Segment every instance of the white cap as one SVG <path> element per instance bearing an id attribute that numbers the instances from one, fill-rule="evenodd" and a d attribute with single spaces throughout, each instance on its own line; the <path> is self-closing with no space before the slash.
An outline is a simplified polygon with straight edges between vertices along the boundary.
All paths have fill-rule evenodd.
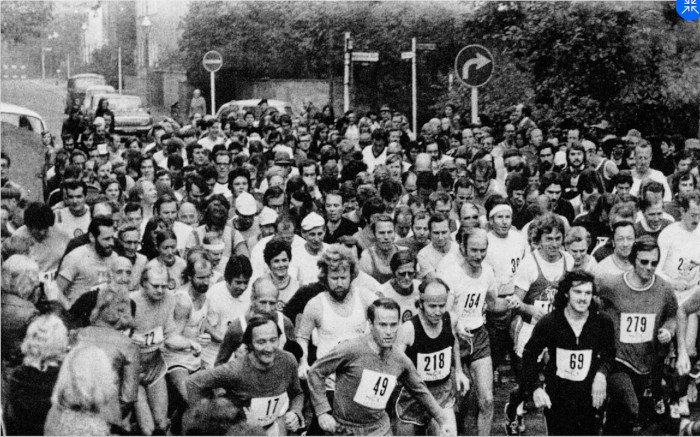
<path id="1" fill-rule="evenodd" d="M 250 216 L 251 215 L 255 215 L 257 211 L 257 204 L 254 197 L 250 194 L 246 192 L 242 192 L 242 193 L 238 195 L 235 201 L 235 207 L 238 214 Z"/>
<path id="2" fill-rule="evenodd" d="M 102 117 L 95 117 L 92 124 L 95 126 L 102 125 L 100 126 L 105 126 L 106 124 L 106 122 L 104 118 Z"/>
<path id="3" fill-rule="evenodd" d="M 309 231 L 315 228 L 325 226 L 325 220 L 318 214 L 314 212 L 311 212 L 304 218 L 301 224 L 302 230 Z"/>
<path id="4" fill-rule="evenodd" d="M 259 223 L 261 226 L 270 225 L 274 224 L 279 216 L 276 211 L 266 206 L 264 206 L 259 216 Z"/>

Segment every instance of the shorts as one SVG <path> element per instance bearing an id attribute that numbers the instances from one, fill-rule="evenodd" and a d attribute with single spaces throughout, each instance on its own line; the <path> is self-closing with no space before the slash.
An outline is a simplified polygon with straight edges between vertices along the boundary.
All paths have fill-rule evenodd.
<path id="1" fill-rule="evenodd" d="M 484 325 L 470 332 L 472 336 L 469 340 L 464 340 L 460 338 L 459 341 L 461 356 L 462 365 L 470 365 L 471 363 L 484 358 L 490 357 L 491 353 L 490 348 L 490 343 L 488 331 Z"/>
<path id="2" fill-rule="evenodd" d="M 426 409 L 416 398 L 411 395 L 409 391 L 402 387 L 396 405 L 396 415 L 402 422 L 409 423 L 419 426 L 427 426 L 432 418 L 430 414 Z M 429 390 L 442 409 L 450 409 L 456 404 L 456 393 L 454 380 L 451 375 L 446 382 L 435 386 L 428 386 Z"/>
<path id="3" fill-rule="evenodd" d="M 154 351 L 140 354 L 140 367 L 139 380 L 140 384 L 147 388 L 151 387 L 166 375 L 167 371 L 167 367 L 161 351 L 158 349 Z"/>

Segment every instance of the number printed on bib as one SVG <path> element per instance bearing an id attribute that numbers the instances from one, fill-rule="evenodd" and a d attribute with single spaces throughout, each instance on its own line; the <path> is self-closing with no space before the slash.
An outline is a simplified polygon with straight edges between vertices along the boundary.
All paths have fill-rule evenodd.
<path id="1" fill-rule="evenodd" d="M 556 360 L 557 370 L 556 375 L 561 378 L 573 381 L 583 381 L 588 374 L 590 368 L 592 356 L 592 350 L 569 350 L 560 348 L 556 348 Z"/>
<path id="2" fill-rule="evenodd" d="M 147 347 L 159 344 L 164 341 L 163 328 L 162 326 L 158 326 L 153 329 L 143 334 L 144 340 L 144 345 Z"/>
<path id="3" fill-rule="evenodd" d="M 417 369 L 419 375 L 423 381 L 439 381 L 449 376 L 451 367 L 452 347 L 449 347 L 437 352 L 427 354 L 419 353 L 417 355 Z"/>
<path id="4" fill-rule="evenodd" d="M 483 313 L 482 315 L 483 302 L 482 293 L 467 293 L 464 305 L 462 312 L 459 318 L 460 322 L 468 329 L 475 329 L 479 327 L 483 324 Z"/>
<path id="5" fill-rule="evenodd" d="M 652 341 L 654 333 L 655 314 L 647 313 L 621 313 L 620 330 L 620 341 L 623 343 L 643 343 Z"/>
<path id="6" fill-rule="evenodd" d="M 361 380 L 354 397 L 353 401 L 359 404 L 372 409 L 384 409 L 392 393 L 397 381 L 395 376 L 364 369 L 362 373 Z"/>
<path id="7" fill-rule="evenodd" d="M 248 411 L 248 421 L 251 425 L 266 426 L 271 424 L 287 412 L 289 405 L 289 401 L 288 394 L 285 392 L 277 396 L 253 398 L 251 400 L 251 405 Z"/>

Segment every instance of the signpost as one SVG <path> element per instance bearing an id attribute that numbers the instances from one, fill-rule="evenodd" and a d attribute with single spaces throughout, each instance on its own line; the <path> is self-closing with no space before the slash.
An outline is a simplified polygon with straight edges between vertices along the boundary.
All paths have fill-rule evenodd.
<path id="1" fill-rule="evenodd" d="M 221 67 L 223 63 L 222 55 L 217 51 L 211 51 L 208 52 L 204 55 L 202 63 L 205 69 L 210 72 L 211 103 L 211 109 L 212 115 L 215 115 L 215 74 Z"/>
<path id="2" fill-rule="evenodd" d="M 378 62 L 379 58 L 379 52 L 352 52 L 352 61 L 357 62 Z"/>
<path id="3" fill-rule="evenodd" d="M 472 123 L 478 123 L 478 87 L 485 85 L 491 79 L 494 69 L 494 59 L 492 53 L 487 49 L 480 45 L 473 44 L 465 47 L 459 52 L 455 60 L 455 69 L 456 77 L 464 84 L 471 87 L 471 103 Z"/>
<path id="4" fill-rule="evenodd" d="M 418 132 L 417 121 L 417 50 L 423 50 L 428 51 L 436 49 L 436 43 L 417 43 L 416 38 L 412 38 L 412 50 L 409 52 L 401 52 L 401 60 L 412 59 L 412 120 L 414 133 Z"/>

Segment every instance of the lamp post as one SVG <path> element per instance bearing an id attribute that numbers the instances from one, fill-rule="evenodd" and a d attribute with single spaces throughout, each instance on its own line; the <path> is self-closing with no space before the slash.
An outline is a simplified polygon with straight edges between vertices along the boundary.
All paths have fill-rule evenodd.
<path id="1" fill-rule="evenodd" d="M 87 23 L 83 22 L 81 26 L 83 39 L 83 63 L 86 64 L 89 62 L 88 56 L 87 39 L 87 31 L 88 27 Z"/>
<path id="2" fill-rule="evenodd" d="M 42 80 L 46 80 L 46 69 L 45 67 L 46 63 L 45 56 L 45 52 L 51 52 L 53 48 L 49 47 L 44 47 L 42 42 L 41 53 L 41 62 L 42 76 Z M 54 31 L 53 33 L 48 35 L 47 37 L 48 41 L 58 38 L 58 33 Z"/>

